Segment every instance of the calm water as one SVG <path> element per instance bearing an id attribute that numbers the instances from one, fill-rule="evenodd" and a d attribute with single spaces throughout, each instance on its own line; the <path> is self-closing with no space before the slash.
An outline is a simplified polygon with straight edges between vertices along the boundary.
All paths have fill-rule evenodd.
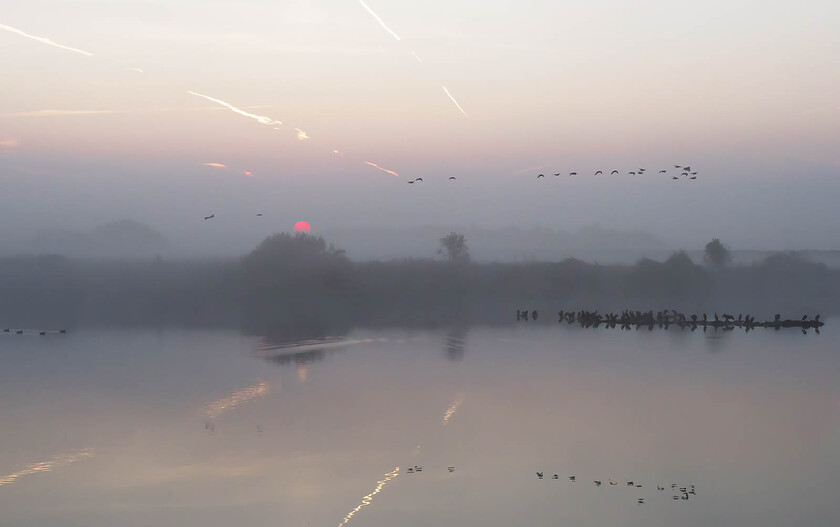
<path id="1" fill-rule="evenodd" d="M 820 336 L 795 330 L 722 333 L 598 330 L 524 324 L 506 329 L 475 328 L 446 331 L 357 332 L 317 342 L 278 342 L 219 331 L 89 331 L 53 336 L 0 335 L 0 526 L 337 526 L 557 526 L 837 525 L 840 521 L 840 502 L 836 499 L 840 467 L 840 367 L 835 320 L 829 320 Z M 688 500 L 673 500 L 672 483 L 697 490 Z M 417 464 L 423 472 L 406 472 Z"/>

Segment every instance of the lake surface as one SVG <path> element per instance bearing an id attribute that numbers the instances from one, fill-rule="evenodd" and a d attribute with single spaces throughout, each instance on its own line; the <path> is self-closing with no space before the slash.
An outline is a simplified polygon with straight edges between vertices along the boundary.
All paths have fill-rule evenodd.
<path id="1" fill-rule="evenodd" d="M 840 459 L 840 359 L 835 318 L 818 335 L 797 330 L 712 332 L 587 329 L 525 323 L 505 328 L 474 327 L 435 331 L 359 331 L 318 341 L 284 341 L 221 331 L 82 331 L 61 335 L 0 335 L 0 525 L 5 526 L 386 526 L 717 526 L 840 525 L 840 500 L 836 500 Z M 679 488 L 696 489 L 685 501 Z"/>

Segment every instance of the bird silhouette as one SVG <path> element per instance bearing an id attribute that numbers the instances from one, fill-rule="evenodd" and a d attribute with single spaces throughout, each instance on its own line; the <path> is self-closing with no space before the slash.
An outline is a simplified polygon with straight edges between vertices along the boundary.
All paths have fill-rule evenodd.
<path id="1" fill-rule="evenodd" d="M 603 174 L 604 173 L 600 170 L 599 170 L 595 172 L 595 175 Z"/>
<path id="2" fill-rule="evenodd" d="M 614 170 L 610 173 L 611 175 L 615 174 L 619 174 L 619 171 L 618 170 Z"/>
<path id="3" fill-rule="evenodd" d="M 692 176 L 688 178 L 691 180 L 696 180 L 697 178 L 697 176 Z"/>
<path id="4" fill-rule="evenodd" d="M 575 482 L 576 480 L 576 476 L 572 475 L 574 476 L 569 476 L 569 478 L 567 478 L 571 481 L 569 482 Z"/>
<path id="5" fill-rule="evenodd" d="M 660 170 L 659 172 L 660 174 L 667 173 L 667 170 Z"/>
<path id="6" fill-rule="evenodd" d="M 539 178 L 543 178 L 545 177 L 544 174 L 540 174 L 536 177 Z"/>
<path id="7" fill-rule="evenodd" d="M 409 180 L 411 181 L 407 181 L 408 184 L 414 184 L 414 180 Z"/>
<path id="8" fill-rule="evenodd" d="M 569 174 L 570 176 L 574 176 L 577 175 L 577 172 L 570 172 Z"/>
<path id="9" fill-rule="evenodd" d="M 672 180 L 677 180 L 680 179 L 676 176 L 672 176 Z"/>
<path id="10" fill-rule="evenodd" d="M 211 219 L 213 219 L 215 217 L 214 213 L 208 216 L 205 216 L 204 219 L 205 221 Z"/>
<path id="11" fill-rule="evenodd" d="M 600 486 L 602 485 L 602 481 L 598 480 L 594 480 L 594 482 L 596 486 Z"/>
<path id="12" fill-rule="evenodd" d="M 451 176 L 447 179 L 451 180 L 455 180 L 456 178 L 455 176 Z"/>
<path id="13" fill-rule="evenodd" d="M 421 182 L 423 181 L 422 177 L 419 177 L 415 179 L 415 181 L 419 181 Z"/>
<path id="14" fill-rule="evenodd" d="M 552 175 L 556 176 L 560 176 L 562 174 L 558 173 L 555 173 Z"/>
<path id="15" fill-rule="evenodd" d="M 261 217 L 264 215 L 261 213 L 257 213 L 256 215 L 257 217 Z"/>
<path id="16" fill-rule="evenodd" d="M 536 472 L 536 473 L 538 477 L 538 479 L 543 479 L 544 474 L 541 472 Z M 409 470 L 411 470 L 410 468 Z"/>

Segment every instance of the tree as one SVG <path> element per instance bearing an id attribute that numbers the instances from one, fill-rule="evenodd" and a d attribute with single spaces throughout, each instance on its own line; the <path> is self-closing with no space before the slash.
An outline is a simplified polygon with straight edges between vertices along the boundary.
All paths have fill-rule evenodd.
<path id="1" fill-rule="evenodd" d="M 440 247 L 437 252 L 450 262 L 470 262 L 469 250 L 464 235 L 453 232 L 439 239 Z"/>
<path id="2" fill-rule="evenodd" d="M 704 260 L 709 263 L 716 266 L 723 266 L 729 264 L 732 258 L 729 250 L 717 237 L 710 242 L 706 244 L 705 249 Z"/>

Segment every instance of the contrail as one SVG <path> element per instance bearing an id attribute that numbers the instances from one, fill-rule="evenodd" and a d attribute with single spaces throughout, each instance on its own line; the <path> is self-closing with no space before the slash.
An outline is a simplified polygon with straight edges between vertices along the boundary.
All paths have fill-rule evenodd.
<path id="1" fill-rule="evenodd" d="M 0 29 L 2 29 L 37 41 L 49 45 L 65 50 L 74 52 L 88 56 L 93 56 L 93 53 L 59 44 L 47 38 L 31 35 L 13 27 L 1 24 L 0 25 Z"/>
<path id="2" fill-rule="evenodd" d="M 220 168 L 227 168 L 227 166 L 223 164 L 218 163 L 214 163 L 210 162 L 212 163 L 204 163 L 201 165 L 206 166 Z"/>
<path id="3" fill-rule="evenodd" d="M 255 399 L 267 395 L 269 391 L 269 384 L 264 381 L 257 384 L 235 392 L 206 405 L 204 413 L 208 420 L 214 419 L 226 411 L 236 408 L 241 404 Z"/>
<path id="4" fill-rule="evenodd" d="M 209 96 L 190 91 L 187 92 L 187 93 L 204 98 L 213 102 L 220 104 L 233 111 L 241 115 L 254 119 L 263 124 L 273 126 L 276 130 L 279 125 L 283 123 L 270 118 L 266 116 L 262 116 L 249 113 L 226 102 Z"/>
<path id="5" fill-rule="evenodd" d="M 358 0 L 361 4 L 379 23 L 382 27 L 392 35 L 397 41 L 401 40 L 399 36 L 387 26 L 381 18 L 362 0 Z"/>
<path id="6" fill-rule="evenodd" d="M 48 472 L 57 467 L 67 465 L 83 459 L 93 457 L 95 453 L 94 449 L 90 448 L 69 454 L 64 454 L 57 456 L 50 460 L 29 464 L 22 470 L 15 473 L 0 477 L 0 486 L 7 485 L 13 483 L 18 479 L 23 476 L 34 474 L 40 472 Z"/>
<path id="7" fill-rule="evenodd" d="M 449 406 L 444 415 L 443 420 L 443 424 L 446 425 L 462 403 L 463 401 L 463 395 L 458 395 L 455 401 Z"/>
<path id="8" fill-rule="evenodd" d="M 380 170 L 391 174 L 395 176 L 399 177 L 399 174 L 395 172 L 381 167 L 374 163 L 367 161 L 363 162 L 368 165 L 372 166 Z"/>
<path id="9" fill-rule="evenodd" d="M 385 479 L 378 481 L 376 487 L 373 492 L 363 497 L 361 502 L 358 506 L 345 516 L 342 522 L 338 523 L 338 527 L 342 527 L 363 507 L 369 505 L 372 501 L 374 495 L 378 494 L 386 483 L 399 475 L 399 467 L 397 466 L 393 472 L 385 474 Z"/>
<path id="10" fill-rule="evenodd" d="M 457 107 L 460 111 L 465 117 L 468 117 L 467 113 L 466 113 L 460 105 L 450 93 L 446 87 L 442 85 L 441 84 L 442 89 Z"/>

